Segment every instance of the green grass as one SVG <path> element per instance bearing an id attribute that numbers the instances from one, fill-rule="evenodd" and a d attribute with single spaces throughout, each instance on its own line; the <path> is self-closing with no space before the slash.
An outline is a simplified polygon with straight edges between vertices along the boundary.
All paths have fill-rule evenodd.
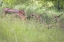
<path id="1" fill-rule="evenodd" d="M 64 19 L 64 15 L 58 20 L 63 21 L 59 23 L 58 21 L 56 24 L 54 20 L 55 19 L 54 16 L 52 16 L 52 13 L 53 15 L 58 15 L 64 12 L 57 12 L 52 10 L 51 11 L 48 11 L 43 14 L 42 18 L 43 18 L 44 21 L 45 21 L 45 23 L 37 22 L 34 20 L 31 21 L 31 20 L 21 20 L 17 18 L 17 19 L 12 16 L 12 18 L 10 18 L 11 17 L 11 15 L 7 15 L 6 18 L 3 19 L 0 17 L 0 42 L 64 42 L 64 27 L 63 28 L 60 27 L 60 23 L 64 23 L 63 20 Z M 52 26 L 48 28 L 48 26 L 53 25 Z M 46 23 L 47 23 L 47 24 Z"/>
<path id="2" fill-rule="evenodd" d="M 55 26 L 52 26 L 49 30 L 46 25 L 46 24 L 43 23 L 41 24 L 34 21 L 29 21 L 31 20 L 26 21 L 22 21 L 19 19 L 10 19 L 12 18 L 5 19 L 7 18 L 3 19 L 0 18 L 0 42 L 64 42 L 64 29 L 62 27 L 61 29 L 59 25 Z"/>

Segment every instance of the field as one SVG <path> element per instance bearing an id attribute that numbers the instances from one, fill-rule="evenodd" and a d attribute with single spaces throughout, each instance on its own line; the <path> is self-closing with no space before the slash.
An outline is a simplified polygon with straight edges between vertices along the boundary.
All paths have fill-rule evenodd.
<path id="1" fill-rule="evenodd" d="M 4 19 L 0 18 L 0 42 L 64 42 L 64 27 L 59 26 L 61 25 L 60 23 L 64 23 L 64 22 L 62 22 L 60 21 L 60 22 L 54 23 L 55 21 L 52 21 L 47 18 L 48 20 L 44 23 L 37 22 L 35 20 L 21 20 L 17 18 L 10 18 L 9 16 L 7 18 L 4 18 Z M 62 12 L 52 12 L 52 11 L 51 12 L 54 14 L 54 13 L 57 13 L 58 14 L 62 13 Z M 59 19 L 63 21 L 64 17 L 63 17 L 64 15 Z M 51 14 L 48 14 L 51 17 Z M 52 20 L 54 20 L 54 18 Z M 49 26 L 52 25 L 52 26 Z M 46 18 L 45 19 L 46 19 Z M 49 21 L 48 20 L 49 20 Z M 47 24 L 46 24 L 47 23 Z"/>

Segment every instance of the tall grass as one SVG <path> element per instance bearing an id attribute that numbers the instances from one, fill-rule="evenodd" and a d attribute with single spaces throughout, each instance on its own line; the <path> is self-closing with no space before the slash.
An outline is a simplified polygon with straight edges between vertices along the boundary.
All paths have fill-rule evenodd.
<path id="1" fill-rule="evenodd" d="M 3 18 L 5 19 L 0 18 L 0 42 L 64 42 L 64 30 L 62 28 L 61 29 L 59 25 L 53 26 L 49 29 L 48 29 L 46 24 L 42 23 L 38 23 L 34 21 L 28 20 L 24 21 L 23 19 L 23 21 L 19 19 Z"/>
<path id="2" fill-rule="evenodd" d="M 5 9 L 3 8 L 8 6 L 4 4 L 4 6 L 0 7 L 0 42 L 64 42 L 64 26 L 62 29 L 60 26 L 60 23 L 63 23 L 64 23 L 64 14 L 60 19 L 59 18 L 60 22 L 59 24 L 59 22 L 55 23 L 54 19 L 55 20 L 54 16 L 51 15 L 53 14 L 54 15 L 58 15 L 62 13 L 64 13 L 64 11 L 62 12 L 57 12 L 56 9 L 52 10 L 54 9 L 48 10 L 50 9 L 46 8 L 48 6 L 46 5 L 45 4 L 46 7 L 45 7 L 40 4 L 35 3 L 37 2 L 34 3 L 30 5 L 31 4 L 27 5 L 23 4 L 24 5 L 17 5 L 12 9 L 19 9 L 17 10 L 22 9 L 24 9 L 26 12 L 26 16 L 30 15 L 31 14 L 40 14 L 38 15 L 42 14 L 42 17 L 45 22 L 41 23 L 42 22 L 37 22 L 34 20 L 21 20 L 17 18 L 17 19 L 12 17 L 11 19 L 10 16 L 5 16 L 7 17 L 3 19 L 1 18 L 2 12 L 2 10 Z"/>

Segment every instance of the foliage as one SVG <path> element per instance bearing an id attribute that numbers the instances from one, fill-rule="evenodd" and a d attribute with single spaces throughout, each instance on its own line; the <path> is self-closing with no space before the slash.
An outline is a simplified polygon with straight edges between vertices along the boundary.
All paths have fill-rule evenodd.
<path id="1" fill-rule="evenodd" d="M 59 18 L 59 22 L 56 22 L 56 21 L 54 16 L 57 16 L 64 13 L 64 11 L 63 10 L 61 11 L 57 11 L 55 10 L 59 10 L 64 9 L 64 0 L 4 0 L 0 0 L 0 42 L 64 42 L 64 15 Z M 37 14 L 41 16 L 43 18 L 41 19 L 45 21 L 43 22 L 42 22 L 32 19 L 33 20 L 26 19 L 28 20 L 20 20 L 19 18 L 15 18 L 9 14 L 7 15 L 6 16 L 6 17 L 2 19 L 1 17 L 2 13 L 2 12 L 5 7 L 9 7 L 13 9 L 21 10 L 24 9 L 26 13 L 25 12 L 27 18 L 30 14 Z M 1 2 L 3 1 L 3 3 Z M 59 3 L 57 2 L 59 1 Z"/>
<path id="2" fill-rule="evenodd" d="M 41 5 L 40 8 L 43 7 L 51 8 L 54 7 L 59 10 L 64 9 L 64 1 L 62 0 L 17 0 L 19 1 L 15 0 L 3 0 L 3 1 L 2 5 L 3 3 L 7 6 L 5 7 L 9 7 L 13 8 L 15 6 L 20 5 L 18 4 L 22 5 L 23 4 L 29 6 L 30 4 L 31 8 L 33 3 L 33 6 L 36 2 L 36 4 L 40 4 Z M 37 7 L 38 7 L 38 6 L 37 5 Z M 25 6 L 25 8 L 26 8 L 26 7 Z"/>

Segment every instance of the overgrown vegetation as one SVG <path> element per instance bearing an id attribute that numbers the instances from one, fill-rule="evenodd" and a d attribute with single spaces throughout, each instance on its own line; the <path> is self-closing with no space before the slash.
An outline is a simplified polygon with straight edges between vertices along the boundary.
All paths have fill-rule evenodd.
<path id="1" fill-rule="evenodd" d="M 64 3 L 63 5 L 64 1 L 62 0 L 63 1 L 57 0 L 38 0 L 40 1 L 36 0 L 17 0 L 19 1 L 15 0 L 0 0 L 0 42 L 64 42 L 64 16 L 63 12 L 64 14 L 63 9 L 64 11 Z M 36 19 L 38 18 L 34 17 L 33 17 L 29 19 L 29 18 L 26 19 L 28 20 L 22 20 L 18 18 L 13 17 L 13 15 L 9 14 L 6 15 L 6 17 L 2 18 L 2 14 L 4 14 L 2 12 L 5 7 L 8 7 L 14 9 L 20 10 L 24 9 L 25 13 L 26 11 L 25 16 L 28 17 L 29 17 L 29 15 L 33 14 L 37 15 L 41 15 L 40 16 L 44 22 L 41 22 L 41 19 L 40 21 Z M 62 16 L 59 17 L 57 21 L 56 18 L 56 17 L 60 15 L 63 14 Z"/>

